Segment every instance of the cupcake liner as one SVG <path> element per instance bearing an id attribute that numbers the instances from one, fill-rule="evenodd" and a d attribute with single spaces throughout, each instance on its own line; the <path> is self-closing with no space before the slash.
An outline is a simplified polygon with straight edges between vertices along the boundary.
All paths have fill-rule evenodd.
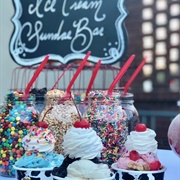
<path id="1" fill-rule="evenodd" d="M 17 180 L 23 180 L 21 179 L 30 180 L 53 180 L 52 173 L 53 167 L 51 168 L 21 168 L 14 166 L 12 167 L 15 169 L 15 173 Z"/>
<path id="2" fill-rule="evenodd" d="M 111 167 L 112 167 L 113 170 L 117 171 L 117 172 L 119 176 L 118 180 L 119 179 L 120 180 L 124 179 L 122 180 L 164 180 L 164 174 L 166 170 L 166 167 L 164 167 L 160 170 L 154 171 L 139 171 L 129 170 L 121 169 L 117 168 L 117 163 L 113 163 Z"/>

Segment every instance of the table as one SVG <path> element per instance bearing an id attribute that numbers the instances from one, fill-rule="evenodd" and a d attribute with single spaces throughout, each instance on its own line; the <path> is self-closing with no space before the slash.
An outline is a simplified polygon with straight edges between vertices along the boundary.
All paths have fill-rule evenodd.
<path id="1" fill-rule="evenodd" d="M 165 173 L 165 177 L 164 180 L 180 180 L 180 158 L 176 155 L 175 154 L 173 151 L 169 150 L 158 150 L 158 156 L 161 163 L 165 166 L 166 166 L 167 169 Z"/>
<path id="2" fill-rule="evenodd" d="M 173 151 L 169 150 L 160 150 L 159 148 L 158 152 L 158 156 L 162 164 L 167 167 L 167 169 L 165 173 L 165 177 L 164 180 L 180 180 L 180 158 L 173 153 Z M 10 178 L 4 177 L 0 177 L 0 180 L 16 180 L 16 178 Z"/>

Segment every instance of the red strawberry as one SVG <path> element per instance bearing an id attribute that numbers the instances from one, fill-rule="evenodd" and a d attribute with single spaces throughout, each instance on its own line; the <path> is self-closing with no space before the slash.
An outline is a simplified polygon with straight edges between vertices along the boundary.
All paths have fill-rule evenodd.
<path id="1" fill-rule="evenodd" d="M 90 128 L 90 125 L 88 121 L 86 120 L 79 120 L 75 122 L 74 125 L 75 128 L 87 128 L 85 129 Z"/>
<path id="2" fill-rule="evenodd" d="M 131 160 L 135 161 L 141 158 L 140 157 L 140 156 L 138 152 L 134 150 L 130 152 L 129 156 Z"/>
<path id="3" fill-rule="evenodd" d="M 149 166 L 151 171 L 158 170 L 160 169 L 161 165 L 161 163 L 157 160 L 158 161 L 153 161 L 152 164 L 151 162 Z"/>
<path id="4" fill-rule="evenodd" d="M 43 121 L 38 122 L 36 125 L 36 126 L 40 128 L 40 127 L 44 128 L 48 128 L 48 124 L 45 122 Z"/>
<path id="5" fill-rule="evenodd" d="M 145 129 L 147 129 L 145 124 L 139 123 L 141 124 L 138 124 L 136 125 L 135 130 L 138 132 L 143 132 L 147 130 Z"/>

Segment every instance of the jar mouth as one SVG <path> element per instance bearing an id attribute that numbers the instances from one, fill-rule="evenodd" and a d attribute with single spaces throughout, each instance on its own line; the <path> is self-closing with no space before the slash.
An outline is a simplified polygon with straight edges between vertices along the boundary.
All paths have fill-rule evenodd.
<path id="1" fill-rule="evenodd" d="M 6 94 L 5 99 L 7 102 L 34 102 L 35 100 L 35 95 L 33 94 L 29 94 L 25 95 L 25 94 L 17 92 L 18 91 L 13 91 L 15 92 L 8 92 L 10 93 Z"/>
<path id="2" fill-rule="evenodd" d="M 126 92 L 128 93 L 124 94 L 123 91 L 118 92 L 120 93 L 120 100 L 133 100 L 134 96 L 134 94 L 132 93 Z"/>
<path id="3" fill-rule="evenodd" d="M 63 97 L 64 96 L 66 92 L 58 89 L 55 89 L 47 91 L 46 96 L 48 98 L 61 97 Z"/>
<path id="4" fill-rule="evenodd" d="M 97 90 L 93 91 L 90 91 L 89 96 L 88 94 L 88 98 L 92 99 L 103 100 L 114 100 L 112 101 L 116 100 L 119 100 L 120 96 L 119 92 L 114 91 L 113 90 L 112 95 L 107 94 L 108 92 L 109 91 L 101 90 Z"/>
<path id="5" fill-rule="evenodd" d="M 36 95 L 35 98 L 36 101 L 44 101 L 45 99 L 45 95 Z"/>
<path id="6" fill-rule="evenodd" d="M 123 97 L 127 98 L 128 97 L 133 97 L 134 96 L 133 93 L 127 92 L 128 93 L 124 94 L 124 88 L 126 87 L 118 87 L 114 89 L 114 91 L 119 93 L 121 98 Z"/>

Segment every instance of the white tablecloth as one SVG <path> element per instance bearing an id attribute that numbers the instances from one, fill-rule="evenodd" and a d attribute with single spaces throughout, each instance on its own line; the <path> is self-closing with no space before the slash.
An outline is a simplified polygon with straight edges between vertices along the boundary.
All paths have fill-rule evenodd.
<path id="1" fill-rule="evenodd" d="M 164 180 L 180 180 L 180 158 L 176 155 L 175 154 L 173 151 L 167 150 L 158 150 L 158 156 L 160 160 L 161 163 L 165 166 L 166 166 L 167 169 L 165 173 L 165 177 Z"/>
<path id="2" fill-rule="evenodd" d="M 158 150 L 158 156 L 162 164 L 167 167 L 167 169 L 165 173 L 165 177 L 164 180 L 180 180 L 180 158 L 174 154 L 171 150 Z M 16 178 L 10 178 L 4 177 L 0 177 L 0 180 L 16 180 Z"/>

